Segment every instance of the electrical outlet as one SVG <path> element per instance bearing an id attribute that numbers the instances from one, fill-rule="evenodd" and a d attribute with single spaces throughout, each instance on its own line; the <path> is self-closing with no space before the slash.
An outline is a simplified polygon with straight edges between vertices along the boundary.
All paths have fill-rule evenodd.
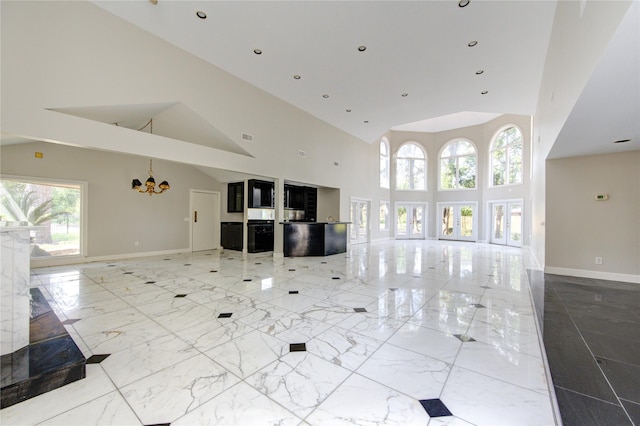
<path id="1" fill-rule="evenodd" d="M 602 265 L 603 261 L 603 258 L 601 257 L 596 257 L 595 260 L 595 264 L 600 265 Z"/>

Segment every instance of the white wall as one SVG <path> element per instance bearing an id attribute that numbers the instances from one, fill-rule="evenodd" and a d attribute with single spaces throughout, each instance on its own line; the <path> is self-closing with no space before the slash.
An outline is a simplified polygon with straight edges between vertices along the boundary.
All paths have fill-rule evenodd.
<path id="1" fill-rule="evenodd" d="M 184 219 L 190 217 L 190 189 L 220 191 L 223 185 L 193 167 L 169 161 L 154 159 L 153 170 L 156 181 L 168 180 L 172 188 L 161 195 L 150 196 L 131 190 L 131 180 L 135 178 L 146 181 L 149 164 L 149 157 L 144 157 L 78 148 L 42 142 L 31 143 L 2 146 L 0 169 L 4 175 L 49 178 L 88 182 L 88 238 L 87 256 L 91 258 L 126 254 L 186 250 L 190 249 L 190 223 Z M 34 152 L 42 152 L 44 157 L 40 159 L 35 157 Z"/>
<path id="2" fill-rule="evenodd" d="M 547 179 L 546 195 L 547 199 L 546 226 L 547 232 L 546 266 L 547 271 L 562 274 L 640 282 L 640 151 L 633 152 L 549 160 L 546 165 Z M 608 194 L 608 201 L 594 201 L 595 194 Z M 602 265 L 595 264 L 595 257 L 602 257 Z"/>
<path id="3" fill-rule="evenodd" d="M 615 1 L 558 1 L 536 112 L 534 116 L 532 185 L 531 189 L 533 212 L 531 250 L 542 265 L 545 259 L 545 246 L 550 247 L 544 238 L 548 233 L 545 226 L 545 211 L 561 207 L 547 204 L 545 191 L 546 179 L 545 161 L 571 111 L 604 50 L 630 5 L 630 0 Z M 597 116 L 585 124 L 585 126 L 597 126 Z"/>

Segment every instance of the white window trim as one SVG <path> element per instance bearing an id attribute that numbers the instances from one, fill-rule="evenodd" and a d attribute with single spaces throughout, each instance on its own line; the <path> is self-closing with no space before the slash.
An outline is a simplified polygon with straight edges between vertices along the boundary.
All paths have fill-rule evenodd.
<path id="1" fill-rule="evenodd" d="M 437 164 L 437 191 L 447 192 L 464 191 L 474 191 L 478 190 L 478 178 L 480 166 L 479 165 L 478 147 L 474 142 L 468 139 L 464 138 L 456 138 L 449 141 L 442 146 L 438 153 Z M 441 187 L 441 167 L 442 153 L 447 146 L 451 143 L 456 142 L 461 140 L 470 143 L 474 147 L 475 151 L 476 163 L 475 186 L 474 188 L 453 188 L 449 189 Z M 454 156 L 454 158 L 458 158 L 462 156 Z"/>
<path id="2" fill-rule="evenodd" d="M 521 127 L 515 124 L 508 124 L 499 128 L 494 134 L 490 140 L 488 154 L 488 165 L 487 169 L 488 179 L 488 188 L 496 188 L 511 187 L 525 184 L 524 183 L 524 171 L 525 159 L 524 161 L 525 153 L 525 142 L 524 133 Z M 521 135 L 522 139 L 522 151 L 523 155 L 522 164 L 522 177 L 521 182 L 515 183 L 507 183 L 500 185 L 493 185 L 493 175 L 492 171 L 493 159 L 492 155 L 494 142 L 499 134 L 504 131 L 512 127 L 518 129 Z M 509 166 L 509 159 L 507 155 L 507 173 Z"/>

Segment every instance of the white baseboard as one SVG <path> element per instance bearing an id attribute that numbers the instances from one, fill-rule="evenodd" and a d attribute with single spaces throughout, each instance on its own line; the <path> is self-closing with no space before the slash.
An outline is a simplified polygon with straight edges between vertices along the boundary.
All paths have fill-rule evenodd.
<path id="1" fill-rule="evenodd" d="M 598 271 L 564 268 L 545 266 L 544 271 L 546 273 L 560 275 L 606 280 L 640 284 L 640 275 L 626 274 Z"/>
<path id="2" fill-rule="evenodd" d="M 32 258 L 30 266 L 32 268 L 59 266 L 105 261 L 113 261 L 136 258 L 186 253 L 190 253 L 192 249 L 189 248 L 170 250 L 121 254 L 88 257 L 80 256 L 67 256 L 40 258 Z"/>

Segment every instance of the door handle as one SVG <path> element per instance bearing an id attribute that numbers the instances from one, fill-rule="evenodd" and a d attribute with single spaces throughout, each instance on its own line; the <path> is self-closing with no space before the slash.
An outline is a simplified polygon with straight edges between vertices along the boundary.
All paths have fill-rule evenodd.
<path id="1" fill-rule="evenodd" d="M 196 222 L 197 224 L 198 218 L 198 212 L 196 211 L 194 211 L 194 222 Z"/>

